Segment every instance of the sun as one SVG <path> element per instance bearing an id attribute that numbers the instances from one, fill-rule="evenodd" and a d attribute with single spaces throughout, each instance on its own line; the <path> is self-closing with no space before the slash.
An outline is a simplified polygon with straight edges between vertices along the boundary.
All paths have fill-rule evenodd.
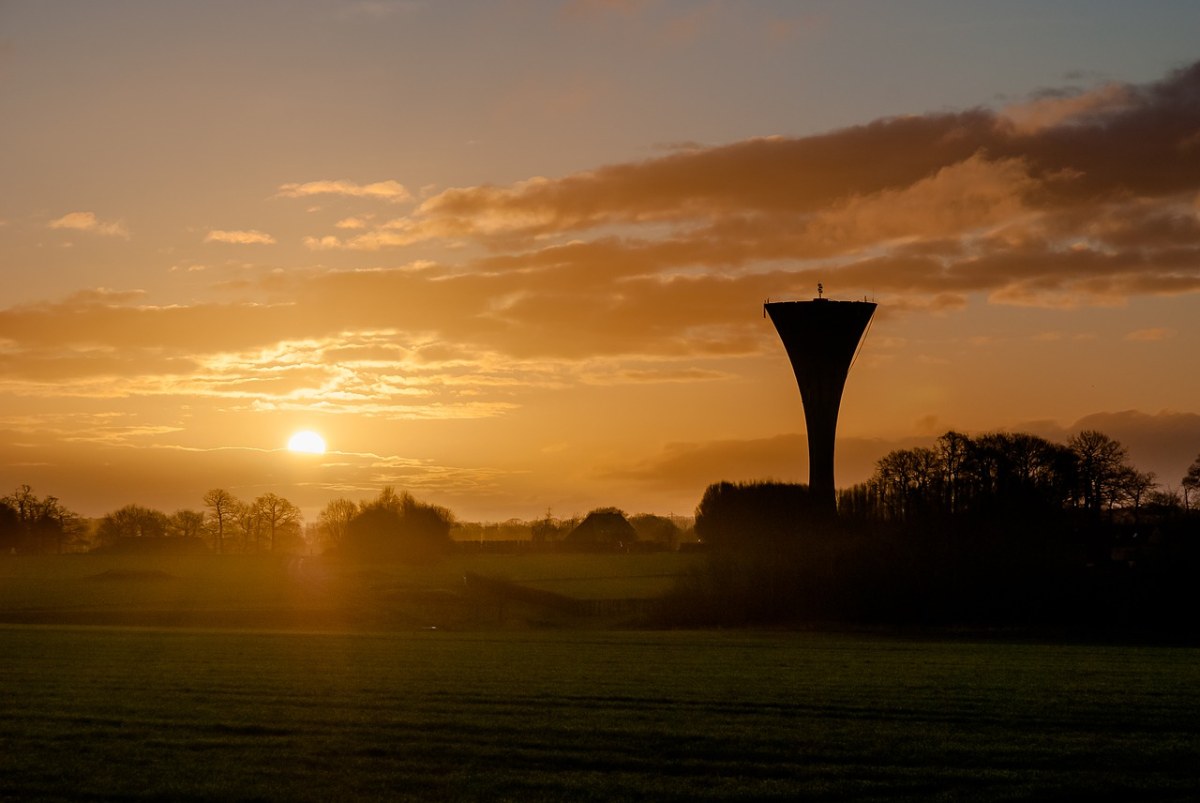
<path id="1" fill-rule="evenodd" d="M 290 451 L 296 452 L 316 454 L 323 454 L 326 450 L 326 444 L 323 438 L 317 433 L 310 430 L 305 430 L 294 433 L 289 440 L 287 446 Z"/>

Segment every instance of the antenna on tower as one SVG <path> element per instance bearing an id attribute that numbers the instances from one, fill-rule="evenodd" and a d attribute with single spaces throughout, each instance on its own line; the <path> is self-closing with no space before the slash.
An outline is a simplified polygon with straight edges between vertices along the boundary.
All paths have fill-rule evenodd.
<path id="1" fill-rule="evenodd" d="M 824 297 L 823 296 L 823 284 L 820 282 L 818 282 L 818 298 Z"/>

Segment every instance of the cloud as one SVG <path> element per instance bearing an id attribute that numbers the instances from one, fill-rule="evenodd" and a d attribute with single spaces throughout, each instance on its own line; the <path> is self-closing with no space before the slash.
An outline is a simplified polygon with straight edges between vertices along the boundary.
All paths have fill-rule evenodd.
<path id="1" fill-rule="evenodd" d="M 838 298 L 872 295 L 883 303 L 880 315 L 957 309 L 980 302 L 1057 307 L 1125 303 L 1130 297 L 1200 292 L 1200 151 L 1189 144 L 1200 129 L 1200 64 L 1152 84 L 1109 91 L 1031 126 L 987 109 L 892 118 L 809 137 L 769 137 L 678 151 L 559 177 L 446 189 L 390 220 L 357 215 L 303 241 L 312 250 L 374 253 L 406 245 L 444 259 L 385 268 L 363 262 L 358 269 L 247 273 L 225 302 L 158 307 L 137 299 L 81 297 L 0 310 L 5 366 L 31 389 L 78 372 L 91 394 L 104 374 L 124 378 L 120 394 L 178 385 L 248 404 L 301 405 L 320 397 L 345 410 L 356 397 L 373 415 L 395 401 L 398 415 L 503 415 L 513 402 L 508 383 L 518 380 L 534 388 L 589 381 L 708 383 L 728 368 L 718 362 L 778 348 L 771 331 L 756 314 L 764 298 L 808 297 L 819 280 Z M 319 364 L 337 337 L 351 344 L 379 330 L 416 342 L 457 344 L 457 362 L 399 384 L 366 362 L 345 362 L 354 376 L 278 366 L 267 383 L 240 380 L 271 363 L 253 356 L 282 346 Z M 326 193 L 396 197 L 396 182 L 367 185 L 331 181 L 283 185 L 295 197 Z M 208 242 L 271 243 L 275 239 L 260 231 L 211 231 Z M 603 371 L 604 359 L 630 361 L 622 370 Z M 139 377 L 131 355 L 143 355 L 149 368 Z M 215 369 L 233 354 L 244 368 Z M 352 266 L 363 256 L 348 252 L 337 257 Z M 412 354 L 402 364 L 428 368 Z"/>
<path id="2" fill-rule="evenodd" d="M 393 180 L 389 180 L 362 185 L 346 180 L 318 180 L 304 183 L 289 183 L 280 186 L 277 197 L 292 198 L 301 198 L 319 195 L 333 195 L 345 197 L 360 198 L 398 202 L 408 201 L 412 199 L 411 193 L 401 184 Z"/>
<path id="3" fill-rule="evenodd" d="M 734 439 L 668 444 L 658 453 L 634 464 L 610 467 L 599 472 L 601 477 L 635 483 L 656 492 L 685 492 L 698 501 L 706 485 L 720 481 L 741 482 L 767 480 L 806 482 L 808 454 L 806 436 L 796 433 L 756 439 Z M 1008 431 L 1032 433 L 1064 445 L 1076 433 L 1089 429 L 1103 432 L 1128 447 L 1130 463 L 1142 471 L 1154 472 L 1159 482 L 1176 488 L 1200 449 L 1200 414 L 1166 411 L 1153 414 L 1130 410 L 1090 414 L 1066 426 L 1051 421 L 1035 421 L 1016 425 Z M 932 446 L 945 429 L 925 420 L 924 435 L 902 439 L 839 437 L 837 448 L 837 482 L 840 488 L 867 480 L 873 474 L 878 460 L 893 450 Z M 974 438 L 984 432 L 964 432 Z"/>
<path id="4" fill-rule="evenodd" d="M 276 240 L 272 235 L 256 230 L 210 230 L 204 239 L 204 242 L 214 242 L 234 244 L 262 244 L 266 245 L 275 244 Z"/>
<path id="5" fill-rule="evenodd" d="M 1158 342 L 1169 338 L 1172 334 L 1169 329 L 1162 327 L 1153 327 L 1129 332 L 1125 337 L 1126 340 L 1137 342 Z"/>
<path id="6" fill-rule="evenodd" d="M 1111 83 L 1089 91 L 1068 91 L 1048 92 L 1028 102 L 1010 105 L 1001 113 L 1012 122 L 1019 133 L 1030 134 L 1088 116 L 1127 108 L 1135 102 L 1134 93 L 1131 88 L 1120 84 Z"/>
<path id="7" fill-rule="evenodd" d="M 306 248 L 313 250 L 336 250 L 344 248 L 345 246 L 342 240 L 335 236 L 330 235 L 326 235 L 321 237 L 305 236 L 302 241 Z"/>
<path id="8" fill-rule="evenodd" d="M 425 3 L 418 0 L 358 0 L 350 3 L 338 6 L 339 15 L 345 18 L 367 18 L 373 23 L 391 18 L 400 14 L 406 14 L 421 10 L 425 7 Z"/>
<path id="9" fill-rule="evenodd" d="M 436 334 L 438 312 L 423 308 L 424 298 L 413 299 L 412 306 L 392 302 L 393 295 L 420 284 L 419 274 L 390 272 L 385 277 L 350 273 L 347 288 L 322 280 L 307 286 L 288 284 L 283 294 L 297 293 L 295 300 L 281 302 L 158 306 L 144 304 L 141 293 L 121 294 L 100 290 L 77 294 L 64 300 L 0 310 L 0 363 L 9 393 L 28 398 L 69 397 L 80 399 L 144 398 L 217 401 L 231 409 L 308 411 L 400 420 L 496 417 L 514 409 L 513 396 L 562 383 L 570 376 L 566 364 L 528 364 L 471 339 L 449 351 Z M 396 314 L 406 317 L 412 329 L 395 330 Z M 367 299 L 371 293 L 383 293 L 373 304 Z"/>
<path id="10" fill-rule="evenodd" d="M 1050 422 L 1032 422 L 1015 427 L 1015 431 L 1027 431 L 1064 444 L 1072 435 L 1085 430 L 1097 430 L 1117 440 L 1127 447 L 1130 461 L 1138 470 L 1154 472 L 1159 482 L 1177 488 L 1188 467 L 1200 454 L 1200 414 L 1165 410 L 1154 413 L 1132 410 L 1114 412 L 1101 412 L 1084 416 L 1066 427 Z"/>
<path id="11" fill-rule="evenodd" d="M 697 146 L 554 178 L 532 177 L 514 184 L 453 187 L 430 195 L 402 216 L 377 221 L 364 215 L 344 218 L 330 231 L 303 239 L 309 250 L 375 253 L 403 247 L 459 249 L 462 259 L 414 274 L 404 271 L 291 277 L 290 302 L 298 306 L 334 298 L 373 310 L 376 297 L 398 305 L 420 330 L 520 358 L 584 359 L 601 355 L 714 356 L 753 353 L 762 348 L 761 334 L 744 315 L 766 298 L 807 297 L 819 280 L 838 298 L 875 296 L 887 314 L 960 309 L 978 302 L 1051 308 L 1122 305 L 1137 295 L 1184 295 L 1200 291 L 1200 151 L 1200 70 L 1199 63 L 1148 85 L 1105 85 L 1092 91 L 1044 91 L 1023 108 L 975 109 L 891 118 L 808 137 L 763 137 L 717 146 Z M 363 195 L 363 188 L 348 181 L 285 185 L 286 193 Z"/>
<path id="12" fill-rule="evenodd" d="M 178 426 L 140 426 L 132 416 L 119 416 L 98 425 L 93 415 L 72 418 L 0 419 L 0 479 L 7 490 L 26 482 L 39 494 L 54 493 L 72 510 L 86 516 L 101 516 L 124 504 L 134 492 L 138 503 L 168 511 L 182 507 L 201 509 L 204 490 L 220 486 L 246 502 L 269 491 L 281 494 L 303 509 L 307 520 L 315 521 L 320 510 L 332 497 L 371 498 L 388 484 L 463 510 L 481 495 L 500 496 L 496 489 L 506 474 L 498 469 L 462 467 L 434 460 L 364 452 L 334 450 L 309 463 L 304 482 L 294 482 L 295 456 L 284 449 L 233 445 L 215 448 L 180 447 L 172 442 L 182 433 Z M 69 435 L 83 428 L 96 432 L 84 450 Z"/>
<path id="13" fill-rule="evenodd" d="M 590 22 L 593 17 L 611 14 L 626 16 L 631 16 L 645 8 L 648 4 L 647 0 L 570 0 L 562 8 L 563 14 L 567 16 L 578 16 Z"/>
<path id="14" fill-rule="evenodd" d="M 988 110 L 895 118 L 805 138 L 771 137 L 678 152 L 556 178 L 533 178 L 507 186 L 459 187 L 431 196 L 408 215 L 336 231 L 303 240 L 310 249 L 375 252 L 400 246 L 467 244 L 459 261 L 396 269 L 291 271 L 244 285 L 247 303 L 150 310 L 98 305 L 68 319 L 92 322 L 89 335 L 115 347 L 174 338 L 206 353 L 190 332 L 202 331 L 227 348 L 395 326 L 512 359 L 586 360 L 606 355 L 698 360 L 759 353 L 769 341 L 752 313 L 765 298 L 808 296 L 819 280 L 837 297 L 876 296 L 888 312 L 958 309 L 984 298 L 992 303 L 1063 307 L 1121 303 L 1138 294 L 1180 294 L 1200 291 L 1200 154 L 1184 146 L 1200 127 L 1199 65 L 1147 87 L 1129 87 L 1118 104 L 1096 105 L 1031 132 Z M 76 326 L 53 323 L 64 304 L 12 310 L 0 316 L 0 329 L 16 327 L 31 337 L 67 337 Z M 272 242 L 262 231 L 213 232 L 209 242 Z"/>
<path id="15" fill-rule="evenodd" d="M 642 275 L 667 277 L 708 268 L 734 274 L 789 264 L 797 277 L 817 271 L 846 295 L 874 291 L 889 303 L 908 304 L 931 293 L 980 294 L 997 303 L 1049 306 L 1120 303 L 1131 295 L 1192 293 L 1200 289 L 1200 146 L 1200 70 L 1200 63 L 1146 86 L 1108 85 L 1089 93 L 1045 93 L 1023 111 L 978 109 L 886 119 L 806 138 L 766 137 L 713 147 L 695 147 L 647 160 L 606 166 L 557 178 L 535 177 L 507 186 L 454 187 L 426 198 L 411 214 L 326 246 L 369 251 L 455 238 L 485 242 L 511 270 L 546 270 L 549 257 L 560 259 L 553 271 L 590 272 L 589 252 L 607 251 L 610 277 L 630 275 L 626 266 L 637 265 Z"/>
<path id="16" fill-rule="evenodd" d="M 114 236 L 129 239 L 130 234 L 122 222 L 101 222 L 93 212 L 86 212 L 71 212 L 48 223 L 49 228 L 81 231 L 106 236 Z"/>
<path id="17" fill-rule="evenodd" d="M 657 491 L 690 491 L 697 502 L 708 485 L 720 481 L 743 482 L 769 480 L 792 482 L 807 482 L 808 466 L 807 438 L 801 434 L 785 434 L 767 438 L 718 440 L 705 442 L 667 444 L 660 453 L 635 464 L 608 468 L 601 472 L 601 477 L 639 483 Z M 878 460 L 891 450 L 931 444 L 933 437 L 887 440 L 863 438 L 839 438 L 837 450 L 837 484 L 843 487 L 868 480 Z"/>

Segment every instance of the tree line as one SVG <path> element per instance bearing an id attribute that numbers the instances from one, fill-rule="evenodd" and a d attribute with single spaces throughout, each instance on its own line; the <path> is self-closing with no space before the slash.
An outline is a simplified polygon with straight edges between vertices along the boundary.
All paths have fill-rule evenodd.
<path id="1" fill-rule="evenodd" d="M 243 501 L 224 489 L 212 489 L 203 496 L 204 510 L 180 509 L 171 514 L 138 504 L 129 504 L 107 514 L 94 523 L 69 510 L 54 496 L 38 497 L 29 485 L 21 485 L 11 494 L 0 499 L 0 551 L 11 553 L 59 553 L 84 549 L 117 550 L 166 541 L 179 545 L 191 544 L 220 553 L 229 552 L 297 551 L 303 548 L 302 516 L 299 509 L 287 499 L 273 493 L 266 493 L 252 500 Z"/>
<path id="2" fill-rule="evenodd" d="M 712 484 L 696 509 L 694 533 L 710 554 L 703 567 L 687 578 L 665 606 L 675 622 L 720 623 L 791 620 L 993 624 L 1151 622 L 1196 628 L 1189 616 L 1200 600 L 1200 455 L 1174 485 L 1133 467 L 1124 445 L 1098 431 L 1083 431 L 1061 444 L 1027 433 L 989 433 L 973 437 L 951 430 L 926 447 L 892 451 L 880 459 L 868 481 L 840 491 L 835 515 L 811 501 L 807 486 L 783 483 Z M 601 508 L 581 519 L 553 519 L 460 527 L 450 511 L 386 487 L 374 500 L 335 499 L 327 504 L 316 523 L 305 532 L 298 508 L 273 493 L 244 502 L 221 488 L 203 495 L 203 510 L 181 510 L 169 515 L 133 504 L 102 517 L 91 531 L 94 546 L 104 549 L 164 540 L 205 545 L 212 552 L 316 551 L 356 559 L 430 560 L 452 548 L 455 527 L 466 540 L 499 534 L 569 549 L 628 551 L 654 541 L 672 547 L 684 540 L 683 530 L 672 520 L 653 516 L 627 517 L 617 508 Z M 26 485 L 0 500 L 0 549 L 21 552 L 58 552 L 74 549 L 89 535 L 89 524 L 52 497 L 39 497 Z"/>
<path id="3" fill-rule="evenodd" d="M 29 485 L 21 485 L 12 493 L 0 499 L 0 551 L 15 553 L 60 553 L 67 550 L 83 537 L 88 528 L 84 519 L 68 509 L 54 496 L 38 497 Z"/>
<path id="4" fill-rule="evenodd" d="M 1192 498 L 1200 487 L 1200 456 L 1192 463 L 1177 489 L 1161 486 L 1153 472 L 1140 472 L 1128 461 L 1128 450 L 1121 443 L 1098 431 L 1088 430 L 1073 436 L 1063 445 L 1026 433 L 992 433 L 973 438 L 951 430 L 937 439 L 934 446 L 892 451 L 879 461 L 872 479 L 840 493 L 839 509 L 848 516 L 895 523 L 952 519 L 1005 520 L 1014 516 L 1041 517 L 1057 512 L 1081 513 L 1089 524 L 1121 514 L 1136 521 L 1144 506 L 1190 511 Z"/>
<path id="5" fill-rule="evenodd" d="M 1154 475 L 1135 469 L 1123 444 L 1097 431 L 1084 431 L 1059 444 L 1027 433 L 992 433 L 972 437 L 951 430 L 931 446 L 893 451 L 880 459 L 870 480 L 840 491 L 835 516 L 811 502 L 807 486 L 781 483 L 716 483 L 707 489 L 696 512 L 696 532 L 710 547 L 710 558 L 667 602 L 674 621 L 734 624 L 758 621 L 803 620 L 921 624 L 1127 626 L 1198 630 L 1190 614 L 1200 602 L 1200 455 L 1174 487 L 1160 484 Z"/>
<path id="6" fill-rule="evenodd" d="M 419 502 L 407 493 L 398 494 L 389 486 L 375 499 L 358 504 L 342 498 L 331 501 L 321 513 L 318 527 L 306 534 L 300 509 L 287 498 L 270 492 L 245 501 L 223 488 L 211 489 L 202 496 L 203 509 L 180 509 L 170 514 L 138 504 L 128 504 L 101 517 L 94 525 L 63 506 L 55 496 L 38 497 L 28 485 L 23 485 L 0 501 L 0 550 L 11 553 L 59 553 L 84 549 L 100 551 L 210 551 L 218 554 L 231 553 L 305 552 L 313 549 L 359 555 L 395 552 L 394 544 L 414 540 L 436 541 L 447 537 L 454 518 L 448 510 Z"/>
<path id="7" fill-rule="evenodd" d="M 688 523 L 683 519 L 644 514 L 628 516 L 617 508 L 598 508 L 584 517 L 556 518 L 549 513 L 533 521 L 513 519 L 498 523 L 459 522 L 449 509 L 419 501 L 410 494 L 386 486 L 376 498 L 358 502 L 341 497 L 327 502 L 315 523 L 306 526 L 300 511 L 290 500 L 271 492 L 246 501 L 220 487 L 203 494 L 203 509 L 182 509 L 169 513 L 139 504 L 128 504 L 92 522 L 65 508 L 55 496 L 40 497 L 26 484 L 0 500 L 0 552 L 25 554 L 99 551 L 251 553 L 323 553 L 361 558 L 370 557 L 423 559 L 446 552 L 448 543 L 481 544 L 505 549 L 521 543 L 535 549 L 572 549 L 588 551 L 629 551 L 636 544 L 639 549 L 674 549 L 687 537 Z"/>

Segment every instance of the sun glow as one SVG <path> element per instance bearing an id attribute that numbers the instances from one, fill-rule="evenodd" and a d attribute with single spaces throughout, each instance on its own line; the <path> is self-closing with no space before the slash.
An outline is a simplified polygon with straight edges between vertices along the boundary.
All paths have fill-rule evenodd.
<path id="1" fill-rule="evenodd" d="M 308 430 L 303 430 L 292 435 L 288 442 L 288 450 L 295 452 L 318 454 L 323 454 L 326 450 L 326 444 L 324 440 L 318 433 Z"/>

